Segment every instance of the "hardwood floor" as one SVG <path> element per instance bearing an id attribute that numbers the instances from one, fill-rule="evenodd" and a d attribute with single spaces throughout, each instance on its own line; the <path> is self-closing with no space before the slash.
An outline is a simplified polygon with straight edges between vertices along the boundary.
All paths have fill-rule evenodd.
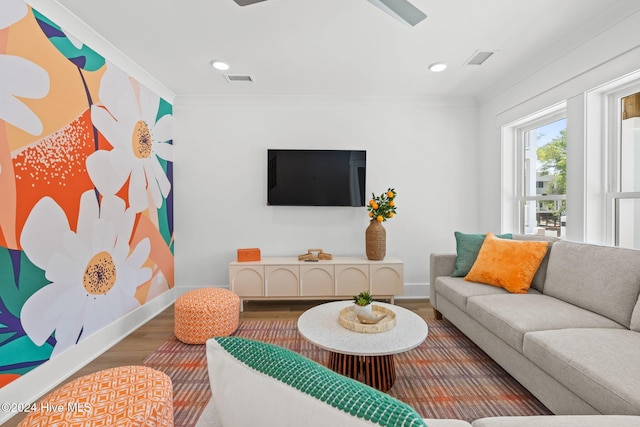
<path id="1" fill-rule="evenodd" d="M 79 370 L 65 381 L 65 383 L 78 377 L 102 370 L 119 366 L 142 364 L 143 360 L 173 334 L 174 314 L 172 305 L 132 333 L 110 349 Z M 307 309 L 323 301 L 251 301 L 244 304 L 244 310 L 240 316 L 240 320 L 274 320 L 288 319 L 295 320 Z M 413 311 L 424 318 L 433 318 L 433 310 L 427 299 L 396 299 L 395 304 Z M 2 425 L 8 427 L 16 427 L 25 415 L 18 414 Z"/>

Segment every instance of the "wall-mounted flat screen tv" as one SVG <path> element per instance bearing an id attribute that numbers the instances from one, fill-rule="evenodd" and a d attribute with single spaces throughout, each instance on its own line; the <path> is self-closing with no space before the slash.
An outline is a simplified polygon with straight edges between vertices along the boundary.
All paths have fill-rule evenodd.
<path id="1" fill-rule="evenodd" d="M 288 149 L 268 149 L 268 182 L 267 202 L 270 206 L 365 206 L 366 150 L 310 150 Z"/>

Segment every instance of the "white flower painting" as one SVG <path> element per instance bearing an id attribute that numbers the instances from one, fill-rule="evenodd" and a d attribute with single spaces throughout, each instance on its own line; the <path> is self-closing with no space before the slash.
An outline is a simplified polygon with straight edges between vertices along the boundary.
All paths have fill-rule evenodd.
<path id="1" fill-rule="evenodd" d="M 160 103 L 160 97 L 141 85 L 135 87 L 125 73 L 107 63 L 107 69 L 101 81 L 100 92 L 101 105 L 93 105 L 91 111 L 93 123 L 113 147 L 113 150 L 100 150 L 92 154 L 87 160 L 87 169 L 92 180 L 101 194 L 116 194 L 128 180 L 128 200 L 131 207 L 137 213 L 149 208 L 149 193 L 156 209 L 161 207 L 171 188 L 171 184 L 158 159 L 173 161 L 173 146 L 169 143 L 172 138 L 172 115 L 165 115 L 156 121 Z"/>
<path id="2" fill-rule="evenodd" d="M 43 98 L 49 91 L 49 76 L 43 68 L 28 60 L 17 56 L 0 54 L 0 119 L 5 121 L 33 135 L 41 135 L 43 128 L 40 118 L 23 103 L 19 97 L 35 99 Z M 6 28 L 25 17 L 28 11 L 26 4 L 21 0 L 3 0 L 0 4 L 0 30 Z"/>
<path id="3" fill-rule="evenodd" d="M 87 191 L 82 195 L 77 230 L 72 230 L 63 211 L 53 199 L 46 197 L 40 200 L 33 209 L 23 229 L 21 243 L 26 255 L 37 266 L 45 271 L 46 277 L 51 283 L 33 294 L 24 304 L 21 314 L 22 326 L 29 337 L 36 345 L 41 345 L 55 332 L 56 343 L 52 355 L 56 355 L 139 306 L 139 302 L 135 297 L 136 288 L 150 279 L 152 270 L 143 266 L 149 256 L 150 248 L 148 239 L 142 239 L 133 250 L 129 244 L 136 214 L 130 209 L 125 209 L 124 201 L 114 196 L 105 196 L 99 206 L 95 192 Z"/>

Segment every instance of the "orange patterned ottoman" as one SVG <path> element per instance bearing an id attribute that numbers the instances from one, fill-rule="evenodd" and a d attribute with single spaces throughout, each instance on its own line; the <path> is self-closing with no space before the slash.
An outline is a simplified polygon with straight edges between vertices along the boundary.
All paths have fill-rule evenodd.
<path id="1" fill-rule="evenodd" d="M 231 335 L 239 326 L 240 298 L 232 291 L 222 288 L 202 288 L 188 291 L 176 299 L 174 313 L 175 317 L 174 332 L 179 341 L 189 344 L 204 344 L 210 337 Z"/>
<path id="2" fill-rule="evenodd" d="M 32 407 L 32 411 L 20 422 L 19 427 L 71 426 L 77 427 L 120 426 L 173 426 L 173 391 L 171 379 L 163 372 L 144 366 L 124 366 L 108 369 L 80 377 L 51 392 Z"/>

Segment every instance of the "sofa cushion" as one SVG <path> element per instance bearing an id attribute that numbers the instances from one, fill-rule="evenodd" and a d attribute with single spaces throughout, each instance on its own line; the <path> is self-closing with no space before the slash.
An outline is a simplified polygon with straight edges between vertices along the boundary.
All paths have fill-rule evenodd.
<path id="1" fill-rule="evenodd" d="M 533 279 L 531 283 L 531 287 L 541 292 L 543 292 L 545 280 L 546 280 L 546 272 L 551 249 L 553 243 L 560 240 L 559 238 L 555 237 L 537 235 L 515 234 L 512 235 L 513 240 L 523 240 L 544 241 L 549 242 L 546 254 L 539 266 Z"/>
<path id="2" fill-rule="evenodd" d="M 282 427 L 303 425 L 316 427 L 327 426 L 426 426 L 420 416 L 409 406 L 381 392 L 359 382 L 338 374 L 292 351 L 270 344 L 237 337 L 218 337 L 206 341 L 208 370 L 213 399 L 222 425 L 227 426 L 275 426 Z"/>
<path id="3" fill-rule="evenodd" d="M 477 321 L 517 351 L 522 352 L 523 341 L 526 333 L 534 331 L 568 328 L 623 328 L 619 324 L 605 317 L 554 298 L 542 294 L 534 295 L 503 294 L 472 297 L 468 299 L 467 312 Z"/>
<path id="4" fill-rule="evenodd" d="M 532 332 L 525 336 L 524 345 L 524 355 L 588 403 L 594 408 L 604 414 L 640 415 L 640 365 L 639 361 L 640 349 L 640 333 L 623 329 L 591 329 L 587 328 Z"/>
<path id="5" fill-rule="evenodd" d="M 475 262 L 485 238 L 485 234 L 469 234 L 456 231 L 454 234 L 456 241 L 456 252 L 457 254 L 455 266 L 452 277 L 465 277 Z M 511 239 L 512 235 L 510 234 L 505 234 L 497 235 L 497 237 L 505 239 Z"/>
<path id="6" fill-rule="evenodd" d="M 639 298 L 632 313 L 632 317 L 630 323 L 630 329 L 636 331 L 640 332 L 640 296 Z"/>
<path id="7" fill-rule="evenodd" d="M 546 254 L 549 243 L 538 241 L 517 241 L 498 238 L 491 233 L 487 233 L 483 244 L 478 254 L 476 261 L 464 280 L 484 283 L 504 288 L 511 293 L 523 294 L 527 292 L 542 260 Z"/>
<path id="8" fill-rule="evenodd" d="M 614 415 L 553 415 L 551 416 L 517 416 L 491 417 L 479 419 L 473 422 L 472 427 L 638 427 L 640 424 L 640 417 L 636 416 Z"/>
<path id="9" fill-rule="evenodd" d="M 498 287 L 481 283 L 466 281 L 460 277 L 448 277 L 443 276 L 436 278 L 435 289 L 438 294 L 443 296 L 459 308 L 465 312 L 467 311 L 467 302 L 470 297 L 485 295 L 504 295 L 509 293 L 505 289 Z M 537 290 L 530 288 L 527 293 L 540 294 Z"/>
<path id="10" fill-rule="evenodd" d="M 553 244 L 548 265 L 544 293 L 570 303 L 610 318 L 629 328 L 633 309 L 640 293 L 640 251 L 615 247 L 610 247 L 561 241 Z"/>
<path id="11" fill-rule="evenodd" d="M 209 403 L 208 403 L 194 427 L 223 427 L 219 420 L 219 416 L 217 413 L 213 399 L 210 399 Z M 422 419 L 429 427 L 471 427 L 471 424 L 463 420 L 451 419 Z"/>

